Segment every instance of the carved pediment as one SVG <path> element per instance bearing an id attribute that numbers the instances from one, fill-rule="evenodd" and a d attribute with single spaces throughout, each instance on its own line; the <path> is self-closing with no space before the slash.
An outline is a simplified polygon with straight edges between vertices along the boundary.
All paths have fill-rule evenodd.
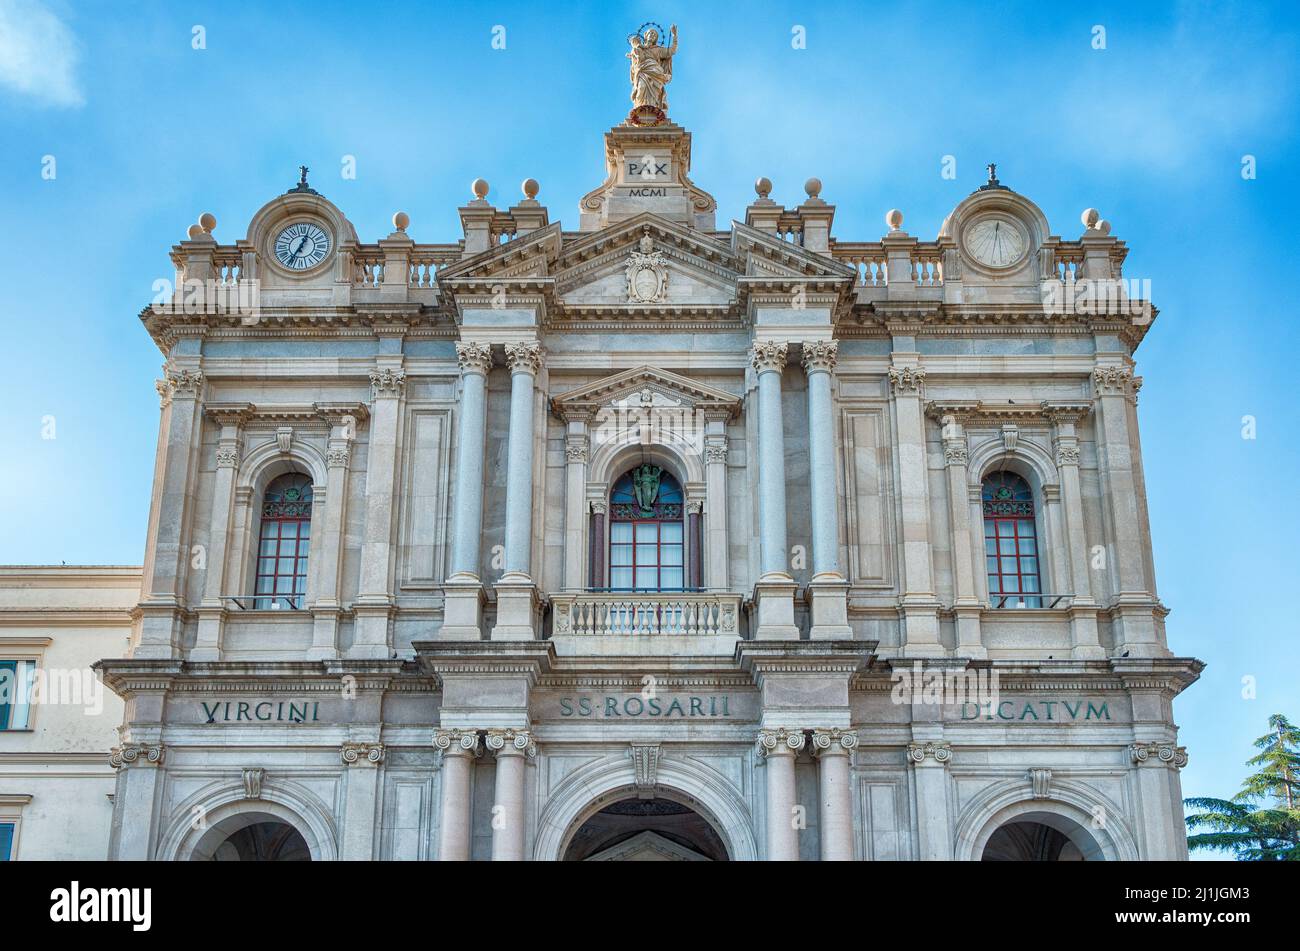
<path id="1" fill-rule="evenodd" d="M 590 414 L 609 406 L 634 405 L 650 410 L 669 407 L 696 410 L 717 409 L 733 415 L 739 408 L 740 399 L 734 395 L 674 373 L 646 365 L 621 372 L 555 397 L 551 400 L 553 411 L 561 417 Z"/>
<path id="2" fill-rule="evenodd" d="M 453 290 L 498 282 L 531 278 L 547 278 L 552 272 L 552 267 L 559 254 L 561 242 L 560 222 L 556 222 L 456 263 L 439 268 L 437 278 L 439 283 Z"/>
<path id="3" fill-rule="evenodd" d="M 711 861 L 708 857 L 694 850 L 673 841 L 653 831 L 647 830 L 630 837 L 617 844 L 589 856 L 585 861 Z"/>

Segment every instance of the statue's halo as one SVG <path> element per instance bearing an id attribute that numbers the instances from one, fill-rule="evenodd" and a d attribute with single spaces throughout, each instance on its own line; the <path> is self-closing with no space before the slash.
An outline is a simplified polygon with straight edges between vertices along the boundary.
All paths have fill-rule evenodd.
<path id="1" fill-rule="evenodd" d="M 637 30 L 633 35 L 639 36 L 644 42 L 645 38 L 645 32 L 647 27 L 655 27 L 657 34 L 657 44 L 665 35 L 665 30 L 661 25 L 653 21 L 645 21 Z"/>

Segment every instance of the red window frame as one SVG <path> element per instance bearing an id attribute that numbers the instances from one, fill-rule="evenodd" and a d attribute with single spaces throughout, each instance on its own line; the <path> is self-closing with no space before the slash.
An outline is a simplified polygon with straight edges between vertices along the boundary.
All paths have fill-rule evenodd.
<path id="1" fill-rule="evenodd" d="M 986 515 L 984 519 L 985 533 L 986 574 L 988 579 L 990 600 L 996 608 L 1000 599 L 1007 598 L 1006 605 L 1024 600 L 1026 607 L 1042 607 L 1041 576 L 1039 570 L 1024 570 L 1025 560 L 1030 559 L 1041 566 L 1035 519 L 1033 515 Z M 1002 541 L 1011 541 L 1011 552 L 1003 552 Z M 1009 531 L 1003 535 L 999 533 L 999 525 L 1009 525 Z M 1026 550 L 1023 541 L 1033 541 L 1032 550 Z M 1015 579 L 1014 590 L 1008 590 L 1008 579 Z M 1032 586 L 1025 585 L 1027 580 L 1032 580 Z"/>
<path id="2" fill-rule="evenodd" d="M 686 590 L 685 539 L 685 526 L 680 519 L 619 519 L 611 522 L 609 536 L 607 569 L 609 573 L 609 588 L 613 591 L 652 592 Z M 654 558 L 653 563 L 639 563 L 637 557 L 638 549 L 652 543 L 638 540 L 638 527 L 642 525 L 650 525 L 655 527 Z M 637 584 L 638 569 L 651 569 L 655 570 L 655 583 L 649 586 Z M 619 570 L 631 571 L 632 582 L 631 586 L 613 585 L 614 572 Z M 631 526 L 631 540 L 627 542 L 615 542 L 614 535 L 616 526 Z M 678 540 L 665 542 L 663 536 L 664 525 L 677 525 L 680 530 Z M 663 581 L 664 569 L 677 572 L 682 577 L 678 584 L 665 587 Z M 615 548 L 626 548 L 631 550 L 631 563 L 615 563 Z M 666 547 L 678 549 L 679 559 L 678 564 L 664 564 L 664 551 Z"/>

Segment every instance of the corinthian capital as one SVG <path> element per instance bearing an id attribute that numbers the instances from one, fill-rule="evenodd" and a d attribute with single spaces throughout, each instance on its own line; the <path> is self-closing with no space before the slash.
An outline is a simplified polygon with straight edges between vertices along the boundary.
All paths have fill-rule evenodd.
<path id="1" fill-rule="evenodd" d="M 751 352 L 751 359 L 756 372 L 761 373 L 768 371 L 781 372 L 787 363 L 788 345 L 782 342 L 770 341 L 754 342 Z"/>
<path id="2" fill-rule="evenodd" d="M 370 371 L 370 379 L 372 390 L 372 398 L 377 398 L 382 396 L 401 397 L 406 378 L 404 371 L 387 368 Z"/>
<path id="3" fill-rule="evenodd" d="M 477 731 L 464 731 L 456 729 L 441 729 L 434 732 L 434 746 L 446 755 L 477 755 L 479 751 L 479 737 Z"/>
<path id="4" fill-rule="evenodd" d="M 855 732 L 832 729 L 815 729 L 812 734 L 812 743 L 815 755 L 848 754 L 858 745 L 858 738 Z"/>
<path id="5" fill-rule="evenodd" d="M 527 342 L 506 345 L 505 350 L 506 360 L 512 374 L 517 373 L 525 373 L 535 376 L 540 372 L 542 357 L 542 352 L 540 344 L 535 342 Z"/>
<path id="6" fill-rule="evenodd" d="M 498 756 L 505 755 L 523 755 L 529 757 L 536 757 L 536 745 L 529 730 L 504 729 L 490 729 L 486 731 L 486 745 L 488 749 Z"/>
<path id="7" fill-rule="evenodd" d="M 456 352 L 461 374 L 476 373 L 487 376 L 492 365 L 492 359 L 490 345 L 471 341 L 465 341 L 456 343 Z"/>
<path id="8" fill-rule="evenodd" d="M 1132 372 L 1129 368 L 1120 366 L 1095 367 L 1093 374 L 1094 391 L 1099 395 L 1128 395 L 1134 379 Z"/>
<path id="9" fill-rule="evenodd" d="M 834 370 L 837 360 L 838 341 L 813 341 L 803 343 L 801 363 L 808 374 L 819 371 L 830 372 Z"/>
<path id="10" fill-rule="evenodd" d="M 918 395 L 922 394 L 927 371 L 922 367 L 892 367 L 888 368 L 888 376 L 892 392 L 896 394 L 903 394 L 914 393 Z"/>
<path id="11" fill-rule="evenodd" d="M 802 730 L 781 728 L 769 729 L 760 729 L 757 738 L 757 750 L 760 755 L 765 757 L 787 753 L 794 754 L 803 749 L 806 739 Z"/>

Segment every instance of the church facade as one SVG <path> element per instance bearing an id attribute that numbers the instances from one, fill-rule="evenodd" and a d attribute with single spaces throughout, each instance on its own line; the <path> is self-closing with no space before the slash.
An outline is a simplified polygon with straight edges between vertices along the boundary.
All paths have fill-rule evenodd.
<path id="1" fill-rule="evenodd" d="M 895 211 L 880 238 L 842 238 L 816 178 L 795 207 L 778 204 L 764 178 L 742 219 L 720 224 L 715 200 L 691 179 L 691 134 L 659 107 L 673 58 L 656 36 L 633 41 L 634 111 L 603 136 L 607 179 L 581 200 L 576 221 L 554 222 L 531 179 L 516 204 L 498 208 L 481 179 L 459 214 L 464 233 L 444 243 L 417 243 L 400 212 L 389 235 L 369 243 L 308 179 L 267 203 L 232 243 L 221 243 L 207 214 L 171 252 L 176 284 L 140 315 L 164 358 L 157 462 L 142 585 L 128 651 L 96 664 L 104 683 L 125 702 L 108 849 L 110 859 L 1134 860 L 1186 858 L 1173 697 L 1198 677 L 1201 663 L 1170 652 L 1152 562 L 1139 438 L 1134 354 L 1155 314 L 1122 276 L 1126 247 L 1092 210 L 1075 239 L 1057 237 L 1038 206 L 994 177 L 958 204 L 932 241 L 908 235 Z"/>

